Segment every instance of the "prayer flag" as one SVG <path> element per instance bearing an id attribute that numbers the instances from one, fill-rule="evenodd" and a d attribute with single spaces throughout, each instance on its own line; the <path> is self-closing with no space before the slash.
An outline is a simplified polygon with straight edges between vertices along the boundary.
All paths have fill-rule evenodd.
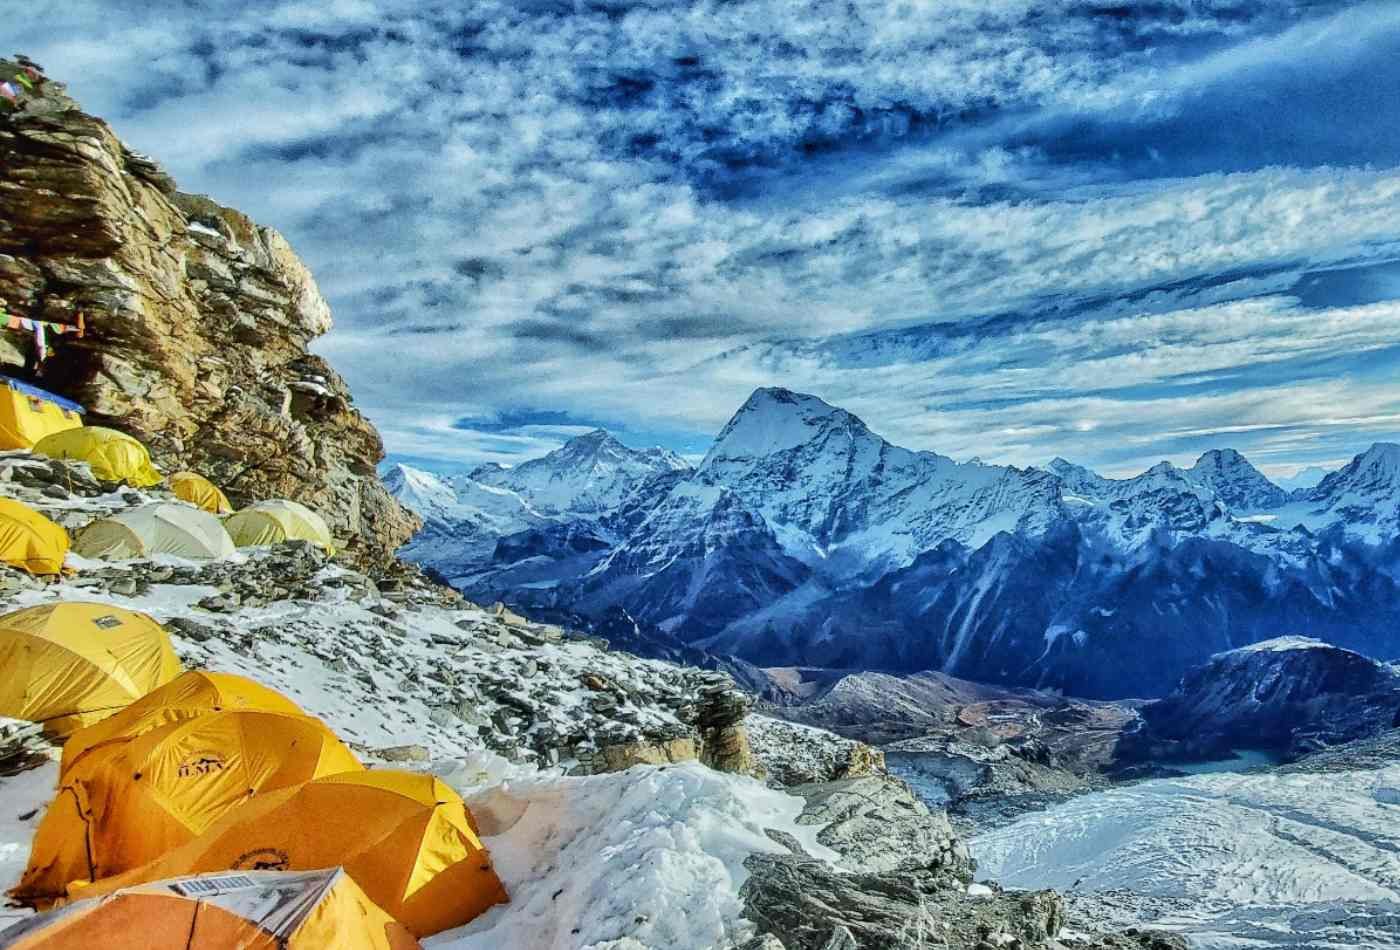
<path id="1" fill-rule="evenodd" d="M 17 91 L 11 83 L 7 82 L 0 82 L 0 95 L 12 101 L 17 100 Z"/>

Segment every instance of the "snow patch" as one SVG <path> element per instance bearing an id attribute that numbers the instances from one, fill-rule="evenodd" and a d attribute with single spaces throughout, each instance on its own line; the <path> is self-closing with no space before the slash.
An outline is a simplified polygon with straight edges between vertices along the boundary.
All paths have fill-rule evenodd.
<path id="1" fill-rule="evenodd" d="M 1247 645 L 1228 652 L 1245 653 L 1272 652 L 1283 652 L 1295 650 L 1320 649 L 1337 649 L 1336 647 L 1314 638 L 1299 636 L 1283 636 Z"/>
<path id="2" fill-rule="evenodd" d="M 791 833 L 815 856 L 834 860 L 836 855 L 816 841 L 816 828 L 796 824 L 803 801 L 746 778 L 718 773 L 694 763 L 665 767 L 638 766 L 621 773 L 575 778 L 544 774 L 509 782 L 472 794 L 468 800 L 512 900 L 462 928 L 429 939 L 425 946 L 447 950 L 492 950 L 507 946 L 534 950 L 702 948 L 733 945 L 750 936 L 737 893 L 747 875 L 742 862 L 752 853 L 783 853 L 763 831 L 766 827 Z"/>

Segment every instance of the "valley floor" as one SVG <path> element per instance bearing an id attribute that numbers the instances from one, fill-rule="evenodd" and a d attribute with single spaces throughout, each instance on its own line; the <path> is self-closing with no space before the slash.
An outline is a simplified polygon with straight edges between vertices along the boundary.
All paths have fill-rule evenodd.
<path id="1" fill-rule="evenodd" d="M 1400 948 L 1400 765 L 1321 774 L 1304 772 L 1223 773 L 1152 781 L 1086 794 L 981 835 L 971 842 L 981 877 L 1014 888 L 1053 887 L 1068 893 L 1075 922 L 1111 923 L 1119 914 L 1187 936 L 1201 950 L 1279 947 L 1338 948 Z"/>

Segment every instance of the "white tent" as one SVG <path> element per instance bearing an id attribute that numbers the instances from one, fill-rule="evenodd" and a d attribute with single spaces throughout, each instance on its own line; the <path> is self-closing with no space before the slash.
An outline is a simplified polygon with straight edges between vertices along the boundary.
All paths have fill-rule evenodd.
<path id="1" fill-rule="evenodd" d="M 329 554 L 334 553 L 333 539 L 329 527 L 318 513 L 296 502 L 284 499 L 273 499 L 259 502 L 225 517 L 224 526 L 238 547 L 274 544 L 291 540 L 307 540 L 319 545 Z"/>
<path id="2" fill-rule="evenodd" d="M 189 505 L 159 502 L 145 505 L 94 521 L 80 530 L 71 549 L 80 556 L 111 560 L 141 557 L 162 553 L 193 559 L 213 559 L 223 557 L 236 551 L 233 540 L 216 516 Z"/>

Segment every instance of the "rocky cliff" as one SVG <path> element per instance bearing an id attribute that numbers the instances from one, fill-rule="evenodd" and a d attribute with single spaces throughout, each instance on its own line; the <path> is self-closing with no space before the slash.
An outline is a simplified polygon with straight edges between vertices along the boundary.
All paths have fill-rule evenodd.
<path id="1" fill-rule="evenodd" d="M 115 426 L 144 440 L 163 469 L 192 468 L 224 487 L 236 504 L 268 497 L 292 497 L 322 512 L 354 562 L 383 561 L 415 531 L 418 522 L 383 489 L 374 471 L 384 452 L 377 430 L 355 408 L 344 382 L 325 361 L 307 351 L 308 343 L 331 327 L 331 312 L 307 269 L 281 235 L 204 196 L 184 194 L 153 161 L 128 149 L 104 121 L 82 112 L 57 81 L 44 80 L 21 92 L 19 106 L 0 107 L 0 303 L 9 314 L 69 326 L 85 324 L 85 334 L 50 335 L 53 356 L 36 366 L 30 333 L 0 333 L 0 372 L 27 378 L 87 406 L 89 423 Z M 15 64 L 0 60 L 0 78 L 15 73 Z"/>

